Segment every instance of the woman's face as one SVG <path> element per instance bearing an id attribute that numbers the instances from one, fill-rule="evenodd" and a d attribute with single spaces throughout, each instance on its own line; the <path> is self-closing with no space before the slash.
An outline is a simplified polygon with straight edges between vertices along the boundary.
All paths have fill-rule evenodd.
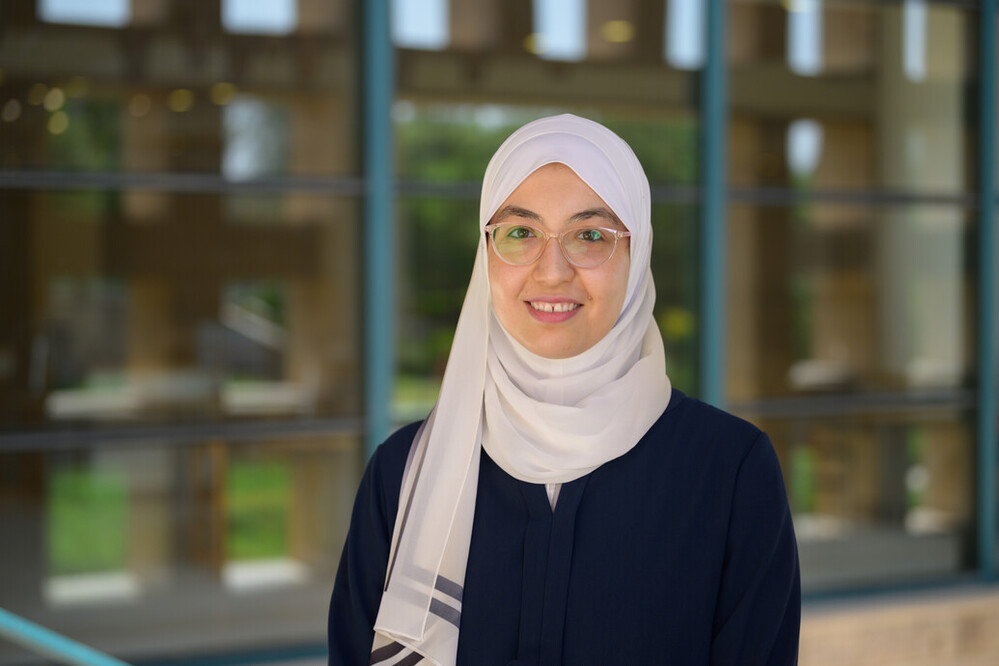
<path id="1" fill-rule="evenodd" d="M 490 246 L 488 262 L 492 304 L 501 324 L 521 344 L 533 353 L 549 358 L 566 358 L 580 354 L 594 345 L 608 333 L 620 315 L 626 295 L 630 261 L 629 240 L 622 237 L 610 259 L 595 268 L 581 268 L 567 262 L 556 239 L 550 239 L 538 261 L 525 265 L 512 265 L 501 260 Z M 571 227 L 606 227 L 626 230 L 602 199 L 567 166 L 560 164 L 548 164 L 529 175 L 501 205 L 490 222 L 528 224 L 550 232 L 560 232 Z"/>

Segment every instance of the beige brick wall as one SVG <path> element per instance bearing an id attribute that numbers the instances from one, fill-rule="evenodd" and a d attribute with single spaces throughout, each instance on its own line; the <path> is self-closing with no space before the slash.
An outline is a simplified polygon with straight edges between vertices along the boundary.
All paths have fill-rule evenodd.
<path id="1" fill-rule="evenodd" d="M 999 588 L 975 588 L 923 594 L 899 596 L 886 599 L 806 604 L 803 612 L 799 664 L 805 666 L 996 666 L 999 662 Z"/>

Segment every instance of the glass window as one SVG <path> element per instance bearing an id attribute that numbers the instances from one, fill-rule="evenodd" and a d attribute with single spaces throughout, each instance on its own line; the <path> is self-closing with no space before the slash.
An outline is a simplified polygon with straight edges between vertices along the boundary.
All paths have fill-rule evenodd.
<path id="1" fill-rule="evenodd" d="M 357 140 L 352 129 L 355 92 L 352 88 L 355 44 L 341 28 L 349 22 L 340 3 L 335 11 L 312 1 L 297 3 L 222 2 L 247 21 L 236 32 L 225 32 L 219 24 L 218 4 L 178 3 L 138 3 L 131 21 L 110 32 L 79 26 L 33 22 L 25 29 L 8 28 L 2 62 L 4 71 L 0 106 L 0 167 L 10 170 L 215 174 L 238 180 L 254 176 L 345 176 L 357 173 Z M 279 5 L 298 6 L 297 24 L 277 34 L 260 35 L 256 26 L 280 27 Z M 205 26 L 205 42 L 197 44 L 183 38 L 189 22 Z M 237 8 L 268 7 L 262 15 Z M 117 32 L 135 37 L 131 39 L 110 39 Z"/>
<path id="2" fill-rule="evenodd" d="M 248 418 L 353 417 L 359 413 L 356 315 L 360 307 L 355 285 L 358 207 L 351 199 L 296 193 L 277 195 L 213 195 L 161 192 L 46 192 L 9 190 L 0 192 L 0 204 L 8 211 L 24 210 L 24 234 L 31 238 L 30 253 L 9 264 L 21 276 L 4 287 L 20 290 L 29 282 L 31 299 L 11 302 L 11 320 L 22 324 L 11 331 L 6 350 L 24 376 L 15 400 L 3 402 L 0 432 L 44 426 L 74 427 L 86 423 L 119 424 L 186 421 L 209 422 Z M 9 245 L 11 254 L 26 253 L 23 242 Z"/>
<path id="3" fill-rule="evenodd" d="M 796 206 L 740 203 L 729 208 L 730 260 L 729 397 L 735 402 L 776 396 L 889 391 L 924 392 L 962 390 L 972 382 L 974 362 L 970 344 L 975 320 L 971 276 L 968 212 L 961 207 L 944 205 L 874 206 L 862 200 L 853 205 L 802 198 Z"/>
<path id="4" fill-rule="evenodd" d="M 745 2 L 734 0 L 730 5 L 729 65 L 732 130 L 731 182 L 738 187 L 834 188 L 948 194 L 969 192 L 975 181 L 973 135 L 966 120 L 975 112 L 967 92 L 975 76 L 974 53 L 968 46 L 976 42 L 976 13 L 954 3 L 914 2 L 885 3 L 838 0 L 799 0 L 795 2 Z"/>
<path id="5" fill-rule="evenodd" d="M 974 436 L 967 411 L 974 403 L 975 271 L 973 189 L 976 183 L 972 91 L 975 73 L 976 14 L 970 4 L 914 1 L 887 3 L 828 0 L 746 2 L 729 3 L 730 144 L 728 396 L 730 407 L 767 427 L 780 454 L 798 528 L 805 590 L 820 591 L 867 585 L 904 583 L 955 574 L 974 566 L 971 537 L 974 526 Z"/>
<path id="6" fill-rule="evenodd" d="M 0 26 L 0 521 L 0 596 L 6 609 L 131 661 L 290 646 L 322 649 L 329 593 L 361 467 L 361 221 L 355 4 L 305 0 L 270 3 L 217 2 L 2 3 Z M 0 661 L 22 660 L 11 644 L 0 642 Z"/>
<path id="7" fill-rule="evenodd" d="M 0 514 L 9 544 L 0 554 L 0 588 L 7 608 L 56 631 L 81 639 L 101 650 L 131 660 L 146 657 L 181 659 L 197 654 L 244 651 L 256 646 L 322 645 L 330 587 L 349 520 L 361 457 L 361 445 L 354 436 L 247 432 L 236 438 L 178 438 L 174 435 L 119 437 L 110 445 L 98 433 L 77 442 L 78 448 L 47 452 L 43 446 L 0 451 L 4 487 Z M 0 660 L 19 655 L 12 644 L 0 642 Z"/>
<path id="8" fill-rule="evenodd" d="M 43 21 L 54 23 L 120 27 L 128 22 L 131 8 L 131 0 L 106 0 L 94 3 L 78 3 L 71 0 L 39 0 L 37 7 L 38 17 Z"/>
<path id="9" fill-rule="evenodd" d="M 771 407 L 769 416 L 753 415 L 768 430 L 781 460 L 793 512 L 801 562 L 803 592 L 810 593 L 868 585 L 911 583 L 958 574 L 971 566 L 974 558 L 970 536 L 974 527 L 974 487 L 967 482 L 974 469 L 973 431 L 957 412 L 946 406 L 897 404 L 881 411 L 860 401 L 829 400 L 825 404 L 800 402 Z"/>

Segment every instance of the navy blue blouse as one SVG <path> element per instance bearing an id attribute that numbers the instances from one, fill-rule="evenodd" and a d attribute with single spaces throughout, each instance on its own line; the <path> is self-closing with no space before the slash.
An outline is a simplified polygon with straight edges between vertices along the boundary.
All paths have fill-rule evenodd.
<path id="1" fill-rule="evenodd" d="M 563 485 L 553 512 L 543 485 L 518 481 L 502 471 L 483 451 L 464 591 L 457 662 L 466 665 L 725 664 L 742 666 L 796 664 L 800 616 L 800 585 L 796 544 L 780 467 L 768 437 L 753 425 L 674 391 L 666 411 L 632 450 L 583 477 Z M 330 665 L 368 663 L 406 457 L 418 424 L 411 424 L 394 434 L 375 452 L 362 479 L 332 595 L 328 627 Z"/>

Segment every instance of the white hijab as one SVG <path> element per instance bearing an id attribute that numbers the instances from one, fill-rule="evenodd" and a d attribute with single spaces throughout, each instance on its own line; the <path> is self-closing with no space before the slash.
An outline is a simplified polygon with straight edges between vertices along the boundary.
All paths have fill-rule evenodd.
<path id="1" fill-rule="evenodd" d="M 646 176 L 630 147 L 611 131 L 597 123 L 569 114 L 533 121 L 514 132 L 499 148 L 486 169 L 480 203 L 480 236 L 475 262 L 436 406 L 415 437 L 404 474 L 385 587 L 377 618 L 371 664 L 393 664 L 419 654 L 436 664 L 455 664 L 465 571 L 474 513 L 481 448 L 508 474 L 531 484 L 569 482 L 628 452 L 660 416 L 668 403 L 671 387 L 665 372 L 665 357 L 661 336 L 653 318 L 655 291 L 649 264 L 652 240 L 650 190 Z M 618 321 L 601 341 L 581 354 L 567 359 L 546 359 L 527 350 L 507 333 L 491 310 L 487 247 L 483 228 L 518 185 L 537 169 L 552 162 L 567 165 L 604 200 L 631 233 L 627 295 Z"/>

